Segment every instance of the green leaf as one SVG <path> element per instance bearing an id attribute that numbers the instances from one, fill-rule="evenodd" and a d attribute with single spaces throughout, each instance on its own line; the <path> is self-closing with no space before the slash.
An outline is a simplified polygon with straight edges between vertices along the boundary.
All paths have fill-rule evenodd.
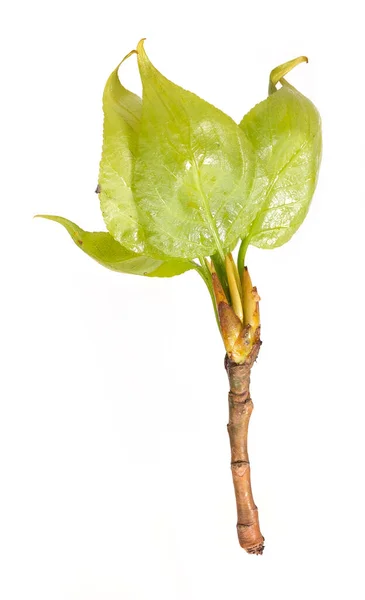
<path id="1" fill-rule="evenodd" d="M 311 101 L 304 96 L 282 78 L 293 66 L 304 61 L 305 56 L 275 68 L 270 77 L 272 93 L 268 98 L 253 108 L 243 119 L 240 125 L 255 149 L 258 161 L 258 175 L 253 192 L 254 198 L 261 196 L 261 205 L 244 241 L 245 248 L 249 244 L 268 249 L 280 246 L 289 240 L 302 223 L 307 213 L 316 186 L 320 164 L 322 147 L 321 124 L 319 113 Z M 276 92 L 275 84 L 280 79 L 283 86 Z"/>
<path id="2" fill-rule="evenodd" d="M 114 271 L 125 273 L 140 275 L 145 275 L 151 277 L 169 277 L 181 274 L 195 267 L 194 263 L 189 261 L 177 260 L 162 261 L 137 254 L 126 249 L 107 232 L 87 232 L 83 230 L 74 223 L 62 217 L 47 215 L 38 215 L 36 216 L 55 221 L 64 226 L 77 246 L 88 255 L 105 267 Z"/>
<path id="3" fill-rule="evenodd" d="M 137 47 L 138 61 L 143 87 L 143 104 L 133 185 L 134 197 L 145 238 L 146 250 L 149 255 L 191 258 L 211 255 L 218 252 L 223 260 L 226 249 L 234 246 L 242 233 L 246 231 L 257 209 L 248 199 L 253 182 L 255 166 L 251 145 L 242 131 L 232 119 L 195 95 L 174 84 L 158 72 L 150 62 L 145 52 L 142 40 Z"/>
<path id="4" fill-rule="evenodd" d="M 304 62 L 308 63 L 308 58 L 305 56 L 300 56 L 285 63 L 280 65 L 272 70 L 270 74 L 269 83 L 269 95 L 270 95 L 277 91 L 276 85 L 283 79 L 283 77 L 299 64 Z"/>
<path id="5" fill-rule="evenodd" d="M 106 84 L 103 96 L 104 124 L 102 157 L 100 162 L 99 181 L 99 195 L 102 214 L 108 230 L 117 241 L 138 252 L 143 252 L 143 233 L 140 226 L 131 188 L 134 158 L 136 151 L 141 112 L 141 99 L 136 95 L 128 90 L 120 83 L 118 75 L 119 65 L 110 76 Z M 123 58 L 122 64 L 132 53 Z"/>

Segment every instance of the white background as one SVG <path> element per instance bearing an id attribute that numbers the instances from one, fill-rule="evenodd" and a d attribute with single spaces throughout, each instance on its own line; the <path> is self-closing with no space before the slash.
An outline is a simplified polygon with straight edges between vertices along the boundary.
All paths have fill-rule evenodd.
<path id="1" fill-rule="evenodd" d="M 364 239 L 364 28 L 360 2 L 211 2 L 195 0 L 182 3 L 157 1 L 43 2 L 8 2 L 1 18 L 1 145 L 1 263 L 1 341 L 3 348 L 0 435 L 0 595 L 3 600 L 190 600 L 233 598 L 279 599 L 365 598 L 364 565 Z M 255 405 L 249 441 L 255 500 L 259 507 L 266 548 L 263 557 L 249 556 L 237 545 L 227 431 L 227 383 L 223 365 L 224 350 L 216 328 L 208 294 L 195 272 L 170 280 L 151 280 L 109 272 L 78 251 L 60 225 L 31 218 L 37 212 L 62 214 L 89 230 L 103 229 L 95 190 L 101 146 L 102 118 L 101 97 L 106 77 L 141 37 L 147 37 L 146 48 L 155 65 L 168 77 L 220 107 L 237 120 L 265 96 L 270 68 L 303 53 L 311 60 L 294 71 L 289 79 L 316 103 L 323 117 L 324 154 L 319 185 L 307 221 L 289 244 L 272 252 L 249 249 L 248 264 L 261 296 L 263 348 L 253 372 L 252 392 Z M 126 83 L 139 90 L 136 66 L 132 58 L 124 70 Z"/>

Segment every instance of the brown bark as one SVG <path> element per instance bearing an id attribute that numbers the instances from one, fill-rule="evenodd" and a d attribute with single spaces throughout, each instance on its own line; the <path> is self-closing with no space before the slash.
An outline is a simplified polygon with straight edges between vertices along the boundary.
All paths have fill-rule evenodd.
<path id="1" fill-rule="evenodd" d="M 250 554 L 262 554 L 264 549 L 264 539 L 260 531 L 258 514 L 258 510 L 254 502 L 251 488 L 250 471 L 250 466 L 247 448 L 247 438 L 249 421 L 253 409 L 253 405 L 250 395 L 250 374 L 252 366 L 257 357 L 261 343 L 259 340 L 254 344 L 250 353 L 242 364 L 235 363 L 226 354 L 225 363 L 230 385 L 229 400 L 229 420 L 228 427 L 231 449 L 231 467 L 237 506 L 237 532 L 240 545 Z"/>

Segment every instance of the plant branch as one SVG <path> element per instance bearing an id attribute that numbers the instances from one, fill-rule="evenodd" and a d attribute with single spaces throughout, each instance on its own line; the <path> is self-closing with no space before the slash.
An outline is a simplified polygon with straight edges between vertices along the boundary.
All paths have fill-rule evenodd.
<path id="1" fill-rule="evenodd" d="M 258 510 L 254 502 L 251 488 L 250 467 L 247 446 L 248 427 L 253 405 L 250 395 L 250 374 L 252 366 L 257 357 L 261 343 L 258 339 L 243 364 L 235 364 L 226 354 L 225 363 L 230 385 L 229 400 L 229 420 L 228 427 L 231 449 L 231 467 L 236 499 L 237 511 L 237 532 L 240 546 L 251 554 L 262 554 L 264 549 L 264 538 L 261 533 L 259 523 Z"/>

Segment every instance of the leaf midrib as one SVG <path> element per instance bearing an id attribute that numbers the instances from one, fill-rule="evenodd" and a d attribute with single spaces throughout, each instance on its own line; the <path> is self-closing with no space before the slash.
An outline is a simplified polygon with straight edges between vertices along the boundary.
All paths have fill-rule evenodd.
<path id="1" fill-rule="evenodd" d="M 216 245 L 217 249 L 222 260 L 224 261 L 225 257 L 216 225 L 211 212 L 210 209 L 207 197 L 202 187 L 200 177 L 200 173 L 196 161 L 194 154 L 192 157 L 193 175 L 198 191 L 202 199 L 206 215 L 207 220 L 213 235 Z"/>
<path id="2" fill-rule="evenodd" d="M 190 153 L 190 158 L 193 170 L 193 177 L 202 200 L 207 220 L 215 241 L 218 252 L 223 262 L 225 261 L 225 256 L 215 221 L 214 220 L 209 205 L 208 199 L 201 185 L 200 172 L 195 156 L 192 145 L 191 133 L 191 119 L 181 98 L 179 98 L 180 102 L 180 105 L 186 116 L 188 128 L 188 146 Z"/>

